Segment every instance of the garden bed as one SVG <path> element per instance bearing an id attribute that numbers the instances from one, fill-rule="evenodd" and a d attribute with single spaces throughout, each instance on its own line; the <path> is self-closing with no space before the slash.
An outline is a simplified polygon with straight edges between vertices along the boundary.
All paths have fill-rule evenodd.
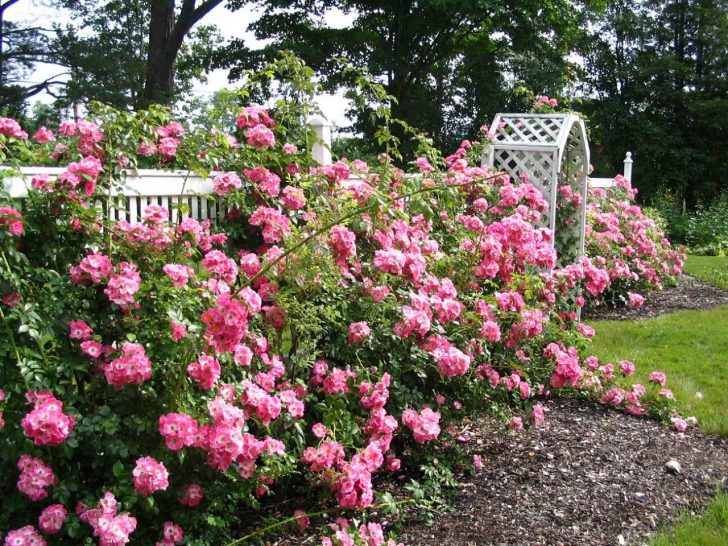
<path id="1" fill-rule="evenodd" d="M 677 433 L 651 420 L 634 417 L 583 401 L 555 400 L 547 405 L 550 411 L 543 425 L 526 433 L 505 434 L 486 426 L 472 426 L 468 450 L 483 457 L 484 467 L 475 477 L 467 478 L 451 502 L 454 510 L 437 518 L 435 526 L 425 527 L 410 520 L 400 538 L 405 544 L 422 546 L 507 544 L 640 544 L 660 526 L 673 521 L 682 509 L 695 510 L 703 508 L 714 495 L 717 486 L 728 487 L 728 442 L 693 431 L 688 434 Z M 664 465 L 672 459 L 679 461 L 681 473 L 670 472 Z"/>
<path id="2" fill-rule="evenodd" d="M 728 292 L 696 278 L 687 275 L 677 279 L 676 285 L 667 287 L 662 290 L 651 291 L 644 295 L 645 301 L 643 306 L 639 308 L 624 306 L 614 308 L 600 307 L 586 312 L 584 318 L 588 320 L 630 320 L 650 318 L 671 312 L 682 310 L 698 310 L 711 308 L 728 303 Z"/>

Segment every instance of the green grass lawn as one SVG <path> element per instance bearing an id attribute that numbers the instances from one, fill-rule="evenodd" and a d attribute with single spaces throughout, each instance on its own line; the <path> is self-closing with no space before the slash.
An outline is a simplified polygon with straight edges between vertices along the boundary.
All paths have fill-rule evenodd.
<path id="1" fill-rule="evenodd" d="M 704 281 L 724 289 L 728 290 L 728 256 L 699 256 L 689 255 L 684 268 L 685 273 L 696 277 Z"/>
<path id="2" fill-rule="evenodd" d="M 651 371 L 664 371 L 667 375 L 667 386 L 673 390 L 683 415 L 695 415 L 704 431 L 728 438 L 728 306 L 722 306 L 711 310 L 678 312 L 643 321 L 600 321 L 590 322 L 596 331 L 592 352 L 604 362 L 615 362 L 627 358 L 636 363 L 635 382 L 646 382 Z M 686 516 L 670 529 L 666 529 L 651 544 L 655 546 L 724 546 L 728 544 L 728 496 L 720 493 L 709 506 L 702 517 Z M 690 256 L 685 271 L 718 286 L 721 280 L 711 272 L 719 267 L 728 268 L 728 258 Z M 728 289 L 728 272 L 722 287 Z"/>
<path id="3" fill-rule="evenodd" d="M 661 371 L 667 374 L 667 387 L 673 390 L 683 415 L 696 415 L 702 429 L 710 433 L 728 437 L 728 305 L 705 311 L 682 311 L 647 320 L 635 321 L 600 321 L 590 323 L 596 330 L 592 351 L 603 362 L 617 362 L 626 358 L 636 363 L 635 382 L 646 382 L 651 371 Z"/>
<path id="4" fill-rule="evenodd" d="M 728 495 L 719 493 L 706 510 L 702 517 L 686 516 L 678 521 L 671 529 L 663 531 L 661 535 L 651 542 L 651 546 L 725 546 L 728 542 Z"/>

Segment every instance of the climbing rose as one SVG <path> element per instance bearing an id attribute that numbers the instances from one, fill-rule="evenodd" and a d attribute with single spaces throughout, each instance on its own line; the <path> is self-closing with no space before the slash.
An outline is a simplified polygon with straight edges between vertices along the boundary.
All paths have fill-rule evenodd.
<path id="1" fill-rule="evenodd" d="M 351 344 L 360 343 L 370 335 L 371 331 L 366 321 L 351 323 L 349 326 L 349 331 L 348 342 Z"/>
<path id="2" fill-rule="evenodd" d="M 151 361 L 146 355 L 143 345 L 128 342 L 124 342 L 122 346 L 122 356 L 104 365 L 104 373 L 108 383 L 117 389 L 124 385 L 131 384 L 136 385 L 148 380 L 151 376 L 152 372 Z"/>
<path id="3" fill-rule="evenodd" d="M 33 440 L 36 446 L 53 446 L 61 444 L 69 435 L 75 424 L 75 417 L 63 413 L 63 403 L 50 394 L 36 399 L 34 409 L 25 416 L 21 423 L 25 435 Z"/>
<path id="4" fill-rule="evenodd" d="M 42 500 L 48 496 L 47 488 L 59 482 L 51 469 L 41 459 L 31 457 L 26 454 L 22 454 L 17 465 L 21 472 L 17 484 L 18 490 L 32 501 Z"/>
<path id="5" fill-rule="evenodd" d="M 40 515 L 38 523 L 40 530 L 47 534 L 55 534 L 60 530 L 67 515 L 67 509 L 61 504 L 55 504 L 45 508 Z"/>
<path id="6" fill-rule="evenodd" d="M 275 137 L 272 131 L 262 124 L 259 124 L 247 130 L 246 141 L 248 145 L 260 150 L 269 148 L 275 144 Z"/>
<path id="7" fill-rule="evenodd" d="M 165 490 L 168 486 L 168 473 L 163 463 L 157 461 L 149 456 L 137 459 L 135 468 L 132 473 L 133 477 L 135 491 L 139 494 L 146 497 L 160 490 Z"/>

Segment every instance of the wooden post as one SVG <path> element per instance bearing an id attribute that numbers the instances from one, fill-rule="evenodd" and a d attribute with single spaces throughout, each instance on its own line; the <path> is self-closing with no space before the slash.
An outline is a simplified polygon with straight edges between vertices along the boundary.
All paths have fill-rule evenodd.
<path id="1" fill-rule="evenodd" d="M 331 123 L 323 117 L 316 116 L 308 122 L 316 134 L 317 140 L 314 144 L 312 150 L 312 157 L 321 165 L 327 165 L 332 163 L 331 144 Z"/>

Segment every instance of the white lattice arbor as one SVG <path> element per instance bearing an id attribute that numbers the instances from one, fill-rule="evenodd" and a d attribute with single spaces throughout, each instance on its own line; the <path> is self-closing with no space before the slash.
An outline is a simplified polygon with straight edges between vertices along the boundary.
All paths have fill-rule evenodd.
<path id="1" fill-rule="evenodd" d="M 529 182 L 539 189 L 549 203 L 548 217 L 541 224 L 554 231 L 554 243 L 558 252 L 560 265 L 565 265 L 577 259 L 584 251 L 587 184 L 589 165 L 589 147 L 583 121 L 575 114 L 499 114 L 495 116 L 491 128 L 494 138 L 483 160 L 484 164 L 517 177 L 527 174 Z M 562 209 L 561 214 L 557 206 L 559 187 L 570 185 L 574 193 L 581 194 L 581 204 L 573 210 Z"/>

